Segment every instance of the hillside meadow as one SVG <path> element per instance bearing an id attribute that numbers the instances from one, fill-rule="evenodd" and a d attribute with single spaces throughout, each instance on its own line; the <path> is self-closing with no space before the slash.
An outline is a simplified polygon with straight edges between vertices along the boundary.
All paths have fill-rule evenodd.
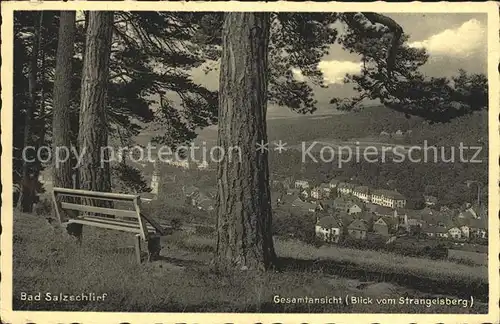
<path id="1" fill-rule="evenodd" d="M 344 248 L 326 247 L 318 249 L 295 241 L 276 240 L 276 248 L 281 261 L 279 269 L 263 273 L 248 271 L 219 274 L 211 269 L 214 244 L 214 238 L 178 232 L 164 239 L 161 260 L 150 263 L 136 264 L 134 260 L 131 235 L 85 227 L 82 246 L 78 245 L 60 229 L 50 224 L 42 217 L 15 213 L 14 218 L 14 285 L 14 309 L 37 310 L 125 311 L 150 312 L 319 312 L 340 313 L 363 312 L 414 313 L 481 313 L 487 311 L 487 275 L 484 267 L 475 267 L 447 262 L 403 257 L 387 253 L 377 253 Z M 352 294 L 373 298 L 398 298 L 402 296 L 413 298 L 445 297 L 458 291 L 476 292 L 473 309 L 458 306 L 392 305 L 307 304 L 277 303 L 273 301 L 274 296 L 291 297 L 314 297 L 334 296 L 340 299 Z M 107 293 L 106 302 L 55 303 L 46 301 L 28 302 L 20 300 L 21 292 L 31 294 L 39 292 L 64 293 Z M 436 286 L 445 287 L 450 293 L 433 291 Z M 471 296 L 454 296 L 466 298 Z"/>

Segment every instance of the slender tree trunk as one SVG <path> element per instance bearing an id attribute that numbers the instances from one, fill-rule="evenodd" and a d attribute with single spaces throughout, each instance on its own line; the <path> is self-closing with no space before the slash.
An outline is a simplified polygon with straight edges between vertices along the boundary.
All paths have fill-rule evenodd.
<path id="1" fill-rule="evenodd" d="M 45 88 L 46 66 L 46 60 L 45 45 L 43 36 L 44 34 L 43 26 L 41 23 L 40 27 L 39 48 L 39 57 L 40 61 L 39 76 L 38 82 L 40 89 L 40 96 L 39 105 L 38 118 L 34 120 L 33 125 L 36 122 L 37 127 L 39 127 L 37 134 L 38 136 L 36 144 L 37 150 L 45 144 L 46 127 L 45 108 L 45 103 L 46 93 Z M 33 174 L 34 174 L 34 179 L 38 179 L 43 166 L 38 162 L 35 166 Z M 46 14 L 43 19 L 47 18 Z"/>
<path id="2" fill-rule="evenodd" d="M 55 187 L 73 188 L 72 169 L 70 155 L 67 156 L 67 160 L 63 160 L 64 156 L 71 148 L 71 114 L 70 104 L 71 98 L 72 60 L 74 50 L 75 28 L 75 11 L 61 11 L 60 18 L 58 45 L 56 57 L 56 63 L 53 98 L 53 121 L 52 125 L 53 137 L 53 152 L 61 151 L 61 161 L 53 165 L 53 183 Z"/>
<path id="3" fill-rule="evenodd" d="M 80 113 L 78 143 L 82 157 L 79 163 L 80 187 L 89 190 L 109 192 L 111 188 L 109 162 L 105 162 L 107 158 L 106 154 L 101 155 L 108 143 L 108 130 L 106 108 L 107 104 L 106 99 L 108 83 L 109 68 L 112 34 L 113 12 L 107 11 L 90 11 L 89 15 L 82 78 Z"/>
<path id="4" fill-rule="evenodd" d="M 37 82 L 39 47 L 41 35 L 41 29 L 43 18 L 43 12 L 40 12 L 40 14 L 35 16 L 33 45 L 32 49 L 28 79 L 29 105 L 28 105 L 25 117 L 24 134 L 23 147 L 25 148 L 32 144 L 32 130 L 33 116 L 37 105 L 36 100 Z M 27 162 L 33 157 L 26 157 L 23 161 L 21 187 L 21 193 L 19 199 L 20 202 L 19 206 L 22 212 L 32 212 L 34 199 L 36 194 L 36 180 L 30 171 L 30 162 Z"/>
<path id="5" fill-rule="evenodd" d="M 272 216 L 269 183 L 268 152 L 257 150 L 257 143 L 267 143 L 267 133 L 266 124 L 268 47 L 270 18 L 268 13 L 235 13 L 226 13 L 223 29 L 223 50 L 221 62 L 219 104 L 219 122 L 218 145 L 223 148 L 226 154 L 218 166 L 217 225 L 218 236 L 215 263 L 218 270 L 245 269 L 256 269 L 263 270 L 272 267 L 276 259 L 272 237 Z M 241 151 L 241 161 L 235 149 L 228 153 L 231 147 L 238 147 Z"/>

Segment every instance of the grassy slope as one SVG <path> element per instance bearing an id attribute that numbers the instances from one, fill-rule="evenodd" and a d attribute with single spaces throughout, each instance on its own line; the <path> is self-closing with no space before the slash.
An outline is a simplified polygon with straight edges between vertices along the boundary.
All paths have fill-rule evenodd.
<path id="1" fill-rule="evenodd" d="M 209 264 L 212 258 L 213 240 L 179 233 L 166 239 L 162 253 L 164 260 L 149 264 L 137 265 L 134 261 L 131 236 L 120 233 L 85 228 L 83 245 L 78 247 L 71 238 L 50 226 L 43 218 L 29 215 L 16 215 L 14 221 L 14 309 L 50 309 L 94 311 L 137 311 L 162 312 L 175 311 L 198 312 L 208 311 L 235 312 L 440 312 L 486 312 L 486 304 L 477 303 L 474 308 L 444 306 L 436 307 L 393 305 L 278 304 L 272 302 L 273 296 L 294 297 L 308 296 L 313 297 L 357 295 L 368 297 L 430 296 L 419 292 L 393 284 L 378 283 L 359 290 L 356 286 L 361 282 L 329 273 L 327 267 L 292 267 L 285 271 L 260 274 L 251 271 L 222 275 L 210 271 Z M 316 250 L 311 247 L 301 247 L 294 243 L 278 241 L 276 249 L 281 256 L 306 259 L 321 258 L 341 259 L 356 262 L 368 270 L 373 267 L 391 267 L 435 275 L 443 273 L 457 281 L 473 277 L 477 280 L 486 281 L 482 268 L 476 268 L 444 262 L 422 261 L 413 259 L 346 249 Z M 82 303 L 51 303 L 47 302 L 29 303 L 18 300 L 21 292 L 33 293 L 42 292 L 77 294 L 83 292 L 108 293 L 106 302 Z"/>

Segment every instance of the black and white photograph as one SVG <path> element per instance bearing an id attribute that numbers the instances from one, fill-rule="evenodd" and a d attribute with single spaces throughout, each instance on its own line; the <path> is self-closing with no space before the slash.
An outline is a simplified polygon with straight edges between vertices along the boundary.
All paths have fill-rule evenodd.
<path id="1" fill-rule="evenodd" d="M 185 2 L 53 2 L 35 4 L 10 2 L 2 8 L 2 314 L 7 323 L 37 319 L 37 313 L 59 321 L 87 322 L 81 316 L 100 322 L 132 322 L 127 313 L 151 314 L 151 321 L 192 323 L 180 313 L 197 314 L 196 323 L 205 322 L 202 314 L 220 313 L 224 322 L 244 312 L 250 321 L 264 322 L 268 314 L 296 314 L 294 321 L 309 322 L 307 314 L 322 314 L 327 322 L 386 322 L 390 315 L 412 314 L 403 320 L 419 322 L 499 322 L 499 249 L 499 8 L 496 3 L 404 4 Z M 436 316 L 416 321 L 421 313 Z M 355 314 L 373 314 L 356 321 Z"/>

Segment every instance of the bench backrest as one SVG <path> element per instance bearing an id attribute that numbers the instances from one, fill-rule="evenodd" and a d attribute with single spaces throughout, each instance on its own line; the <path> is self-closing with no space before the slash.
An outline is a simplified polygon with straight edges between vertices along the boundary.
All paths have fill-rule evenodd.
<path id="1" fill-rule="evenodd" d="M 123 219 L 137 221 L 139 226 L 141 236 L 144 240 L 148 237 L 147 221 L 158 231 L 162 233 L 163 229 L 155 220 L 141 213 L 140 204 L 141 200 L 139 195 L 123 194 L 63 188 L 53 187 L 53 201 L 55 206 L 56 214 L 60 223 L 63 222 L 62 214 L 70 215 L 74 211 L 78 212 L 98 214 L 117 217 Z M 118 207 L 114 205 L 111 206 L 111 203 L 127 203 L 133 210 Z M 105 204 L 96 204 L 97 201 L 107 202 Z M 71 199 L 64 202 L 65 197 Z M 74 213 L 72 217 L 78 217 Z"/>

